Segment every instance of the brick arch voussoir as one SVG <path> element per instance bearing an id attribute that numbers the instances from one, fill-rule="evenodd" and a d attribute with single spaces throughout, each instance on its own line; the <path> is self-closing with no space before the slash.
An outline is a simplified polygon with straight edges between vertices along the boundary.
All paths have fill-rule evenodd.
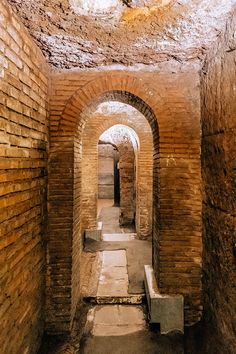
<path id="1" fill-rule="evenodd" d="M 117 100 L 131 105 L 140 111 L 148 120 L 153 130 L 158 127 L 157 121 L 158 111 L 157 99 L 162 106 L 163 104 L 157 92 L 151 89 L 142 82 L 142 80 L 131 76 L 118 75 L 108 75 L 98 80 L 91 81 L 82 88 L 76 91 L 68 101 L 65 107 L 58 124 L 58 131 L 65 131 L 68 124 L 69 126 L 68 132 L 76 131 L 78 124 L 82 125 L 86 122 L 79 122 L 81 114 L 86 108 L 93 105 L 93 102 L 97 103 L 109 97 L 112 100 Z"/>
<path id="2" fill-rule="evenodd" d="M 114 126 L 114 125 L 121 124 L 133 130 L 137 136 L 139 141 L 140 142 L 144 143 L 143 138 L 141 133 L 133 123 L 127 122 L 127 119 L 125 118 L 120 117 L 119 119 L 116 119 L 115 123 L 113 119 L 113 118 L 108 119 L 97 127 L 92 127 L 96 129 L 96 135 L 95 133 L 94 138 L 90 143 L 90 149 L 93 145 L 94 148 L 96 148 L 99 141 L 100 136 L 107 130 Z M 91 133 L 89 130 L 89 132 L 85 129 L 82 136 L 84 137 Z M 151 131 L 150 129 L 150 134 L 152 134 Z"/>

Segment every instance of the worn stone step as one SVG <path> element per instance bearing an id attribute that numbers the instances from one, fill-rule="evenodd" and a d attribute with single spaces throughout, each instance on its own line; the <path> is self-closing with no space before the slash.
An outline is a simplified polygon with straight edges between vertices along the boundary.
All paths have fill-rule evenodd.
<path id="1" fill-rule="evenodd" d="M 132 294 L 128 296 L 89 296 L 85 298 L 85 301 L 89 302 L 93 304 L 124 304 L 129 305 L 133 304 L 135 305 L 144 303 L 146 301 L 146 297 L 145 294 Z"/>

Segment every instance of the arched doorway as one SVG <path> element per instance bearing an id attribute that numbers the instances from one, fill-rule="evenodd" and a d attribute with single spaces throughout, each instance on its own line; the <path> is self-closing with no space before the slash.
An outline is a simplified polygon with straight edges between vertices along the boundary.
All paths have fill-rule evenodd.
<path id="1" fill-rule="evenodd" d="M 56 294 L 48 294 L 47 298 L 50 311 L 56 323 L 49 325 L 70 329 L 71 321 L 74 317 L 76 309 L 76 305 L 80 296 L 79 271 L 80 254 L 82 249 L 81 224 L 81 182 L 82 162 L 82 132 L 91 111 L 95 107 L 100 103 L 108 101 L 116 101 L 128 104 L 133 107 L 137 108 L 146 118 L 152 130 L 153 140 L 154 173 L 156 182 L 158 179 L 158 165 L 159 161 L 158 157 L 159 147 L 159 132 L 156 118 L 152 110 L 142 99 L 127 91 L 115 90 L 101 94 L 96 97 L 81 111 L 80 118 L 71 119 L 66 111 L 63 113 L 66 120 L 62 119 L 58 127 L 57 138 L 64 142 L 60 147 L 57 145 L 57 163 L 60 169 L 63 165 L 67 172 L 67 178 L 62 182 L 64 189 L 63 195 L 61 201 L 65 205 L 64 214 L 65 219 L 63 225 L 64 233 L 61 228 L 61 234 L 65 234 L 65 238 L 62 242 L 64 246 L 66 238 L 69 242 L 70 246 L 60 257 L 64 267 L 64 259 L 71 254 L 70 261 L 65 265 L 73 271 L 69 274 L 64 273 L 60 281 L 70 284 L 63 288 L 63 293 L 60 298 L 63 308 L 63 315 L 60 319 L 53 309 L 60 307 L 59 303 L 52 301 Z M 155 183 L 153 191 L 153 215 L 158 215 L 157 207 L 158 189 L 158 184 L 159 183 Z M 158 224 L 154 222 L 153 233 L 158 234 Z M 68 112 L 74 109 L 74 103 L 70 102 L 71 108 L 68 108 Z M 54 211 L 59 212 L 58 207 L 61 202 L 54 206 Z M 64 302 L 65 296 L 67 299 L 70 293 L 70 301 Z M 51 268 L 50 281 L 53 277 L 53 268 Z M 62 289 L 55 284 L 58 291 L 60 293 Z M 51 155 L 51 166 L 53 166 L 52 160 L 53 152 Z M 53 170 L 52 175 L 60 171 Z M 55 220 L 52 215 L 51 221 Z M 58 154 L 60 150 L 62 154 Z"/>
<path id="2" fill-rule="evenodd" d="M 124 125 L 135 132 L 140 143 L 137 149 L 136 160 L 136 182 L 139 182 L 136 189 L 137 193 L 136 198 L 136 226 L 139 238 L 145 239 L 152 236 L 152 225 L 153 181 L 153 137 L 151 128 L 147 120 L 137 109 L 133 108 L 129 105 L 114 101 L 111 102 L 107 101 L 100 104 L 92 110 L 89 110 L 88 118 L 83 130 L 82 137 L 82 225 L 81 232 L 83 233 L 85 229 L 92 230 L 96 228 L 96 206 L 98 193 L 97 186 L 97 168 L 98 164 L 97 155 L 97 145 L 100 135 L 115 124 L 119 124 Z M 104 108 L 106 112 L 100 112 Z M 112 111 L 115 106 L 116 110 Z"/>
<path id="3" fill-rule="evenodd" d="M 65 105 L 58 108 L 57 113 L 51 116 L 51 134 L 49 168 L 49 192 L 48 203 L 49 217 L 47 257 L 47 332 L 61 332 L 70 331 L 80 293 L 79 275 L 80 257 L 82 248 L 81 229 L 81 221 L 82 201 L 81 197 L 82 147 L 82 132 L 88 116 L 87 112 L 96 105 L 105 101 L 118 101 L 135 107 L 145 116 L 151 127 L 153 136 L 153 212 L 152 216 L 153 226 L 153 265 L 160 290 L 169 294 L 179 293 L 185 295 L 186 308 L 185 317 L 188 323 L 198 320 L 201 312 L 200 294 L 201 290 L 201 278 L 199 269 L 201 260 L 201 229 L 200 225 L 201 213 L 199 182 L 199 151 L 197 147 L 198 141 L 194 142 L 195 146 L 191 153 L 182 147 L 183 138 L 188 147 L 192 142 L 192 135 L 198 128 L 198 122 L 194 127 L 190 125 L 185 111 L 184 118 L 180 124 L 174 113 L 169 111 L 168 100 L 164 99 L 151 85 L 146 85 L 144 81 L 135 74 L 127 74 L 114 72 L 94 75 L 91 80 L 81 86 L 81 81 L 73 78 L 73 87 L 70 87 L 71 96 L 66 94 Z M 183 100 L 182 96 L 178 99 Z"/>
<path id="4" fill-rule="evenodd" d="M 137 205 L 136 201 L 137 187 L 139 187 L 136 172 L 137 172 L 138 152 L 140 144 L 139 139 L 134 130 L 125 125 L 117 124 L 106 130 L 101 136 L 100 135 L 98 149 L 99 154 L 98 163 L 99 170 L 98 177 L 99 184 L 98 193 L 98 204 L 101 199 L 109 199 L 112 186 L 113 192 L 114 206 L 120 207 L 119 221 L 121 226 L 135 226 L 136 206 Z M 106 189 L 102 192 L 103 187 L 108 188 L 108 192 L 106 195 Z M 114 174 L 113 175 L 105 173 L 110 171 Z M 108 160 L 112 152 L 112 159 Z M 107 159 L 110 164 L 104 163 Z"/>

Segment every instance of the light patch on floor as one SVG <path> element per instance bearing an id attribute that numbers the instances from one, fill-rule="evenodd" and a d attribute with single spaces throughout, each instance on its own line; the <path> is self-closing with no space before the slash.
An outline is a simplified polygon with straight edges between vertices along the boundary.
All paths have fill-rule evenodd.
<path id="1" fill-rule="evenodd" d="M 104 242 L 105 241 L 109 242 L 122 241 L 130 241 L 135 240 L 136 236 L 136 234 L 134 233 L 127 234 L 123 233 L 119 234 L 103 234 L 102 238 Z"/>
<path id="2" fill-rule="evenodd" d="M 99 280 L 97 296 L 128 296 L 128 276 L 127 267 L 126 250 L 119 250 L 115 251 L 102 251 L 102 267 L 100 276 Z"/>
<path id="3" fill-rule="evenodd" d="M 94 317 L 93 322 L 92 334 L 95 336 L 115 336 L 124 335 L 132 333 L 137 332 L 144 329 L 146 325 L 142 309 L 136 306 L 112 305 L 108 305 L 100 307 L 96 307 L 93 313 Z"/>
<path id="4" fill-rule="evenodd" d="M 98 199 L 97 204 L 97 216 L 99 216 L 102 209 L 108 207 L 112 207 L 114 203 L 114 200 L 112 199 Z"/>

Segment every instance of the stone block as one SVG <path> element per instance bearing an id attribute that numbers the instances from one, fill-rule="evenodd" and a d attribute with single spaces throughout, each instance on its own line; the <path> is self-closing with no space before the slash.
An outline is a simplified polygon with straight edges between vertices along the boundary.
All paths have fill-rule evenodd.
<path id="1" fill-rule="evenodd" d="M 184 303 L 182 295 L 170 295 L 160 294 L 157 286 L 154 274 L 153 268 L 148 265 L 144 265 L 145 275 L 145 289 L 148 303 L 150 323 L 159 323 L 161 333 L 164 334 L 174 330 L 178 330 L 184 333 Z"/>
<path id="2" fill-rule="evenodd" d="M 98 224 L 97 229 L 93 230 L 85 230 L 85 240 L 90 239 L 90 240 L 101 241 L 102 239 L 102 222 L 98 222 Z"/>

